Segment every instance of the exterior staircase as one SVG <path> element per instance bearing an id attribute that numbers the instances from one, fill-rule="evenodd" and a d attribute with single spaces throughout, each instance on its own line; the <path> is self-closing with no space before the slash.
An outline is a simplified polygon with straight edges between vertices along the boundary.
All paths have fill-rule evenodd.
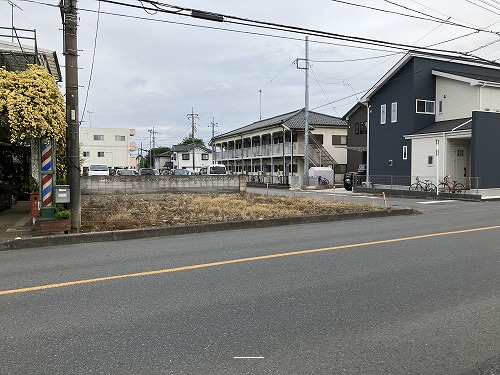
<path id="1" fill-rule="evenodd" d="M 309 139 L 309 145 L 311 151 L 309 155 L 310 163 L 317 167 L 325 167 L 329 166 L 333 168 L 338 164 L 333 157 L 315 138 L 310 136 Z"/>

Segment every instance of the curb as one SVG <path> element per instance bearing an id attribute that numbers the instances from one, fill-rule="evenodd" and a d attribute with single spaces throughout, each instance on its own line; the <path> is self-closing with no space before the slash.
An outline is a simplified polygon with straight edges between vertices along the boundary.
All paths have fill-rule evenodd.
<path id="1" fill-rule="evenodd" d="M 230 222 L 222 222 L 173 227 L 145 228 L 111 231 L 42 236 L 9 240 L 0 243 L 0 251 L 23 249 L 53 246 L 99 242 L 119 241 L 137 239 L 189 234 L 256 228 L 266 228 L 279 226 L 328 222 L 398 216 L 419 214 L 420 212 L 410 208 L 398 208 L 379 211 L 309 216 Z"/>

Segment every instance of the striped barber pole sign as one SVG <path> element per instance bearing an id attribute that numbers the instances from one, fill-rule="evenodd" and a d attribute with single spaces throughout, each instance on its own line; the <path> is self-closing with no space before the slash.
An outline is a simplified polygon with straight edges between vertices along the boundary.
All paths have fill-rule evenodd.
<path id="1" fill-rule="evenodd" d="M 53 198 L 52 194 L 53 178 L 53 174 L 51 173 L 49 174 L 44 174 L 42 177 L 42 207 L 52 206 Z M 41 168 L 42 172 L 44 172 L 52 170 L 52 164 L 53 166 L 52 157 L 52 148 L 50 140 L 47 140 L 41 143 Z"/>

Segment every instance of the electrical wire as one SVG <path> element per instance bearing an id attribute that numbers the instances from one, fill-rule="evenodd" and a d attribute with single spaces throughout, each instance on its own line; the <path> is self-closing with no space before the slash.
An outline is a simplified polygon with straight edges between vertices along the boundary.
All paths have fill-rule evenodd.
<path id="1" fill-rule="evenodd" d="M 85 99 L 81 117 L 80 124 L 83 122 L 85 112 L 87 104 L 89 93 L 90 88 L 92 80 L 95 60 L 98 35 L 99 27 L 101 2 L 99 1 L 97 13 L 96 28 L 94 42 L 93 52 L 89 77 L 89 81 L 87 87 Z"/>

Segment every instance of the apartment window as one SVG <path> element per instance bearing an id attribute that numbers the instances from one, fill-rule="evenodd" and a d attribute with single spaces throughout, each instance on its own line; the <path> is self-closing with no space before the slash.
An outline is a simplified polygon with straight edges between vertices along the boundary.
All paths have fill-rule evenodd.
<path id="1" fill-rule="evenodd" d="M 95 135 L 93 136 L 94 140 L 95 141 L 104 141 L 104 135 Z"/>
<path id="2" fill-rule="evenodd" d="M 408 146 L 403 146 L 402 151 L 402 156 L 403 160 L 407 160 L 408 156 L 407 149 Z"/>
<path id="3" fill-rule="evenodd" d="M 332 136 L 332 145 L 346 145 L 347 143 L 347 136 L 333 135 Z"/>
<path id="4" fill-rule="evenodd" d="M 97 156 L 100 158 L 105 156 L 105 152 L 101 152 L 103 151 L 99 152 L 98 151 Z"/>
<path id="5" fill-rule="evenodd" d="M 434 101 L 422 100 L 417 100 L 416 103 L 416 112 L 422 114 L 435 114 L 435 103 Z"/>
<path id="6" fill-rule="evenodd" d="M 88 151 L 83 151 L 83 157 L 90 157 L 90 152 Z"/>
<path id="7" fill-rule="evenodd" d="M 429 155 L 428 157 L 428 161 L 427 162 L 428 166 L 433 166 L 433 155 Z"/>
<path id="8" fill-rule="evenodd" d="M 183 153 L 182 156 L 182 160 L 190 160 L 190 154 L 186 153 Z"/>
<path id="9" fill-rule="evenodd" d="M 382 124 L 386 124 L 386 104 L 382 104 L 381 106 L 380 113 L 380 123 Z"/>
<path id="10" fill-rule="evenodd" d="M 209 160 L 209 154 L 205 153 L 201 155 L 201 159 L 204 160 Z"/>
<path id="11" fill-rule="evenodd" d="M 323 134 L 311 134 L 310 137 L 318 143 L 321 144 L 323 144 L 323 136 L 324 138 Z"/>
<path id="12" fill-rule="evenodd" d="M 115 141 L 124 142 L 126 140 L 124 135 L 115 135 Z"/>
<path id="13" fill-rule="evenodd" d="M 393 123 L 397 122 L 397 102 L 393 102 L 391 105 L 391 123 Z"/>

